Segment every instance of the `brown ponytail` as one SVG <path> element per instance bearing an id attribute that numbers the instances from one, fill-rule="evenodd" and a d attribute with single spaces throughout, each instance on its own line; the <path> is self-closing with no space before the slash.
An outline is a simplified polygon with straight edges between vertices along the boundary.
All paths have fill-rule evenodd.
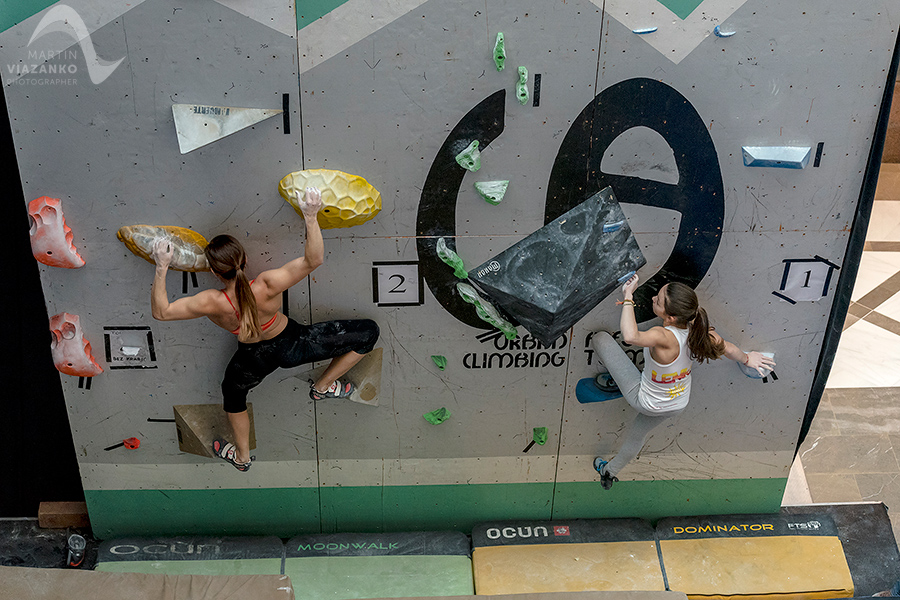
<path id="1" fill-rule="evenodd" d="M 261 332 L 257 310 L 257 305 L 249 281 L 244 273 L 246 266 L 246 254 L 241 244 L 233 237 L 229 235 L 218 235 L 210 241 L 205 250 L 206 256 L 212 271 L 227 281 L 236 280 L 235 289 L 237 308 L 240 318 L 240 332 L 238 336 L 239 341 L 244 342 L 259 336 Z"/>
<path id="2" fill-rule="evenodd" d="M 699 302 L 695 292 L 688 286 L 678 282 L 671 282 L 666 285 L 664 304 L 666 314 L 675 317 L 677 325 L 684 327 L 689 325 L 689 332 L 687 344 L 692 358 L 700 362 L 718 359 L 724 354 L 725 349 L 723 341 L 716 342 L 710 334 L 709 322 L 705 309 L 699 306 Z"/>

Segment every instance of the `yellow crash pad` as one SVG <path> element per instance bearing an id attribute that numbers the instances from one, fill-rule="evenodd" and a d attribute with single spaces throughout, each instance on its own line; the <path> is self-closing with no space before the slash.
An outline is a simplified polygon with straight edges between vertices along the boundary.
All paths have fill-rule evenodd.
<path id="1" fill-rule="evenodd" d="M 695 518 L 691 520 L 665 519 L 657 525 L 663 562 L 670 589 L 685 592 L 689 598 L 720 599 L 750 598 L 761 599 L 789 597 L 794 600 L 853 597 L 854 589 L 852 579 L 836 529 L 829 516 L 807 516 L 785 517 L 777 515 L 748 515 L 744 516 Z"/>

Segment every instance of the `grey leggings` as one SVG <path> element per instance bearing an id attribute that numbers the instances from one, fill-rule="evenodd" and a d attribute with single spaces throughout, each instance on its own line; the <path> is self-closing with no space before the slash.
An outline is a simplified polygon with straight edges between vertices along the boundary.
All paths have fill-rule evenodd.
<path id="1" fill-rule="evenodd" d="M 599 331 L 592 336 L 592 345 L 599 358 L 618 386 L 628 404 L 637 411 L 633 421 L 628 429 L 625 439 L 617 455 L 611 459 L 604 470 L 614 478 L 622 468 L 638 456 L 652 430 L 671 417 L 679 415 L 684 409 L 669 412 L 648 414 L 640 404 L 638 399 L 641 383 L 641 373 L 615 340 L 607 332 Z"/>

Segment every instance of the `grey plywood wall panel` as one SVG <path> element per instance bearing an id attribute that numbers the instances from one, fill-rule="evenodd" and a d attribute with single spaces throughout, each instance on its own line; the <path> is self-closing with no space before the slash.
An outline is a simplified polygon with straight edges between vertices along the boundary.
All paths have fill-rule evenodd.
<path id="1" fill-rule="evenodd" d="M 836 274 L 824 298 L 792 304 L 776 296 L 789 261 L 818 257 L 842 268 L 900 16 L 892 0 L 853 7 L 835 0 L 781 4 L 757 0 L 683 2 L 606 0 L 455 0 L 337 1 L 301 11 L 295 39 L 291 3 L 142 1 L 120 15 L 100 8 L 87 27 L 99 57 L 124 62 L 101 84 L 38 86 L 7 83 L 7 94 L 26 197 L 59 196 L 86 266 L 72 271 L 41 267 L 49 312 L 78 313 L 96 355 L 102 360 L 104 327 L 148 327 L 157 351 L 154 370 L 107 370 L 86 389 L 62 375 L 72 428 L 95 528 L 108 534 L 180 527 L 236 532 L 247 507 L 263 507 L 255 528 L 289 536 L 301 530 L 467 527 L 480 519 L 666 515 L 774 510 L 780 502 L 835 294 Z M 172 404 L 219 402 L 219 380 L 234 346 L 233 336 L 205 322 L 159 323 L 148 314 L 152 267 L 126 250 L 113 236 L 120 225 L 146 223 L 187 226 L 208 236 L 228 232 L 245 241 L 255 273 L 303 253 L 304 223 L 275 191 L 281 177 L 302 168 L 333 168 L 364 177 L 382 193 L 384 210 L 363 226 L 325 231 L 326 263 L 287 297 L 289 315 L 303 323 L 339 318 L 372 318 L 380 326 L 383 362 L 377 406 L 307 399 L 307 381 L 321 364 L 276 372 L 253 393 L 258 460 L 249 473 L 178 451 L 173 424 L 146 420 L 171 418 Z M 588 341 L 593 330 L 618 330 L 618 291 L 602 301 L 549 349 L 525 334 L 510 343 L 452 296 L 449 269 L 428 253 L 438 235 L 449 239 L 469 269 L 486 262 L 606 185 L 611 185 L 648 263 L 641 270 L 645 302 L 666 277 L 693 284 L 718 331 L 743 349 L 776 352 L 778 381 L 750 380 L 727 360 L 696 367 L 691 402 L 684 414 L 659 428 L 610 492 L 601 491 L 590 460 L 616 453 L 633 413 L 622 400 L 580 405 L 575 385 L 599 370 Z M 288 94 L 290 135 L 278 116 L 183 156 L 178 152 L 171 110 L 173 102 L 279 109 Z M 418 303 L 399 306 L 375 298 L 373 267 L 398 262 L 413 264 L 425 281 Z M 822 155 L 803 170 L 744 167 L 741 146 L 806 146 L 815 154 L 821 142 Z M 22 56 L 40 14 L 0 34 L 3 58 Z M 483 167 L 474 174 L 440 162 L 481 134 Z M 509 191 L 498 207 L 482 201 L 473 183 L 509 179 Z M 524 106 L 515 99 L 516 68 L 528 67 L 530 98 Z M 499 31 L 506 35 L 506 70 L 497 72 L 490 54 Z M 144 442 L 138 451 L 102 449 L 133 434 Z M 453 415 L 434 426 L 421 415 L 444 406 Z M 548 443 L 527 448 L 535 427 L 547 427 Z M 181 296 L 181 275 L 169 275 L 170 296 Z M 200 288 L 217 286 L 211 274 L 200 274 Z M 439 371 L 430 356 L 445 355 L 448 368 Z M 714 25 L 734 36 L 716 37 Z"/>

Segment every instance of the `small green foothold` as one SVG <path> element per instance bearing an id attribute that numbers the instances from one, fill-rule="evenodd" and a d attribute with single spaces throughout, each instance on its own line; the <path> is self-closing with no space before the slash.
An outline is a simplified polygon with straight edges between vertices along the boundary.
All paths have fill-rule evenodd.
<path id="1" fill-rule="evenodd" d="M 501 181 L 474 182 L 475 188 L 484 200 L 493 205 L 498 205 L 502 200 L 507 190 L 509 183 L 508 179 Z"/>
<path id="2" fill-rule="evenodd" d="M 548 437 L 548 431 L 547 427 L 534 427 L 533 430 L 533 439 L 538 445 L 542 445 L 546 444 Z"/>
<path id="3" fill-rule="evenodd" d="M 518 100 L 519 100 L 520 104 L 524 105 L 528 102 L 529 94 L 527 85 L 528 75 L 527 67 L 521 66 L 519 68 L 518 66 L 519 80 L 516 87 Z"/>
<path id="4" fill-rule="evenodd" d="M 481 165 L 480 157 L 479 144 L 478 140 L 474 140 L 461 152 L 455 157 L 457 163 L 464 168 L 470 171 L 474 172 L 480 169 Z"/>
<path id="5" fill-rule="evenodd" d="M 474 305 L 478 316 L 482 320 L 489 323 L 502 331 L 508 340 L 515 340 L 519 333 L 513 325 L 502 317 L 494 306 L 482 298 L 471 285 L 464 283 L 456 283 L 457 290 L 461 297 L 467 302 Z"/>
<path id="6" fill-rule="evenodd" d="M 432 355 L 431 358 L 437 367 L 442 371 L 446 370 L 447 361 L 446 357 L 439 355 Z"/>
<path id="7" fill-rule="evenodd" d="M 444 407 L 422 414 L 425 420 L 434 425 L 438 425 L 448 419 L 451 415 L 450 411 Z"/>
<path id="8" fill-rule="evenodd" d="M 454 269 L 454 275 L 460 279 L 468 279 L 468 273 L 465 268 L 462 260 L 456 252 L 448 248 L 443 237 L 438 239 L 436 246 L 436 250 L 439 258 Z"/>
<path id="9" fill-rule="evenodd" d="M 495 44 L 493 51 L 493 57 L 497 70 L 500 71 L 504 70 L 505 66 L 506 53 L 505 50 L 505 41 L 504 34 L 498 31 Z"/>

